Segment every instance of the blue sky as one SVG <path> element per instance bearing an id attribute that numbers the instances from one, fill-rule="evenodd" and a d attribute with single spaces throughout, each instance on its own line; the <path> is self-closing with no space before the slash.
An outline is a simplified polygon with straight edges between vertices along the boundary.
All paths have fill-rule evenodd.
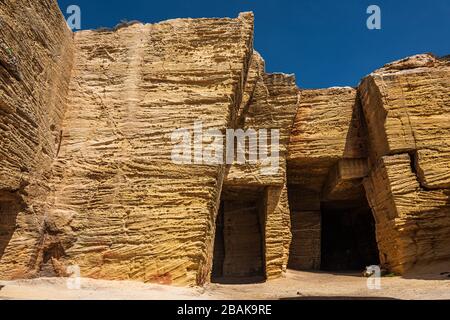
<path id="1" fill-rule="evenodd" d="M 173 18 L 190 17 L 236 17 L 241 11 L 253 11 L 255 15 L 255 47 L 265 59 L 268 72 L 296 73 L 298 85 L 303 88 L 321 88 L 333 86 L 356 86 L 362 77 L 388 62 L 419 53 L 431 52 L 440 56 L 450 54 L 450 0 L 409 0 L 404 1 L 390 0 L 243 0 L 166 0 L 160 1 L 138 0 L 58 0 L 63 14 L 69 5 L 74 4 L 80 6 L 82 14 L 82 29 L 90 29 L 115 26 L 121 19 L 134 20 L 151 23 Z M 381 8 L 382 18 L 382 30 L 368 30 L 365 22 L 369 16 L 366 12 L 367 7 L 373 3 Z"/>

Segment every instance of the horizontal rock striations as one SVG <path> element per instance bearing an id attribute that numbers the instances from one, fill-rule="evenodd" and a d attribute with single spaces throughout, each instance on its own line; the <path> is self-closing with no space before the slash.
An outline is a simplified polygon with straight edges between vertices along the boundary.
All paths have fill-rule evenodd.
<path id="1" fill-rule="evenodd" d="M 225 171 L 223 165 L 174 164 L 171 157 L 173 148 L 172 131 L 184 128 L 192 131 L 195 122 L 202 122 L 204 131 L 212 128 L 223 131 L 232 124 L 238 111 L 252 50 L 253 23 L 251 14 L 242 14 L 238 19 L 179 19 L 152 25 L 137 24 L 111 32 L 84 31 L 75 35 L 76 56 L 69 95 L 69 102 L 63 127 L 63 141 L 60 154 L 54 166 L 51 217 L 61 236 L 57 239 L 65 255 L 58 263 L 80 266 L 82 274 L 95 278 L 118 279 L 132 279 L 170 284 L 203 284 L 207 279 L 212 258 L 213 224 Z"/>
<path id="2" fill-rule="evenodd" d="M 286 159 L 290 133 L 298 107 L 299 95 L 293 75 L 269 74 L 264 73 L 264 64 L 261 57 L 254 53 L 248 79 L 246 93 L 249 97 L 242 102 L 248 104 L 241 107 L 242 112 L 238 128 L 242 128 L 248 134 L 253 129 L 261 138 L 261 130 L 266 130 L 268 137 L 265 141 L 273 141 L 274 136 L 272 130 L 277 130 L 279 146 L 277 153 L 274 157 L 270 146 L 264 153 L 268 157 L 262 160 L 260 156 L 261 146 L 253 151 L 256 161 L 252 163 L 247 162 L 243 164 L 234 163 L 228 171 L 224 184 L 225 188 L 238 190 L 243 187 L 257 189 L 264 188 L 258 193 L 262 199 L 261 209 L 265 220 L 263 226 L 264 230 L 265 264 L 265 275 L 268 280 L 280 276 L 282 272 L 286 270 L 291 237 L 290 216 L 287 195 Z M 246 151 L 246 158 L 250 159 L 252 150 L 247 146 Z M 274 163 L 277 170 L 269 172 Z M 255 83 L 254 75 L 258 75 Z"/>
<path id="3" fill-rule="evenodd" d="M 377 221 L 377 232 L 382 261 L 395 271 L 402 273 L 414 268 L 450 260 L 450 200 L 449 196 L 450 142 L 449 118 L 450 108 L 450 63 L 428 54 L 411 57 L 389 64 L 371 74 L 362 81 L 359 91 L 367 124 L 372 168 L 371 172 L 365 183 L 367 194 Z"/>
<path id="4" fill-rule="evenodd" d="M 263 58 L 253 50 L 253 13 L 241 13 L 237 18 L 177 19 L 154 24 L 131 23 L 109 30 L 70 32 L 54 0 L 19 1 L 3 0 L 0 9 L 0 279 L 79 275 L 98 279 L 133 280 L 178 285 L 202 285 L 210 281 L 265 280 L 280 277 L 287 268 L 337 270 L 380 264 L 401 274 L 417 268 L 450 262 L 450 210 L 449 61 L 428 54 L 415 56 L 386 65 L 363 79 L 358 88 L 343 87 L 313 90 L 298 90 L 293 75 L 266 73 Z M 218 137 L 226 137 L 230 128 L 248 134 L 252 129 L 261 140 L 267 132 L 268 150 L 247 147 L 248 135 L 241 146 L 245 164 L 211 152 Z M 219 140 L 218 145 L 225 149 L 228 141 Z"/>
<path id="5" fill-rule="evenodd" d="M 14 1 L 4 0 L 0 6 L 0 275 L 5 279 L 27 277 L 36 272 L 42 259 L 42 248 L 46 235 L 46 226 L 45 222 L 48 208 L 46 198 L 51 177 L 51 166 L 58 153 L 61 140 L 62 120 L 64 116 L 71 67 L 73 63 L 73 46 L 72 36 L 55 2 L 46 0 L 26 1 Z"/>
<path id="6" fill-rule="evenodd" d="M 356 202 L 364 196 L 362 185 L 362 179 L 367 173 L 367 154 L 365 137 L 363 128 L 360 124 L 362 115 L 356 89 L 348 87 L 336 87 L 327 89 L 311 90 L 301 90 L 299 108 L 290 137 L 288 165 L 289 200 L 291 209 L 292 237 L 292 242 L 290 250 L 289 267 L 299 269 L 320 269 L 322 264 L 321 258 L 322 252 L 322 205 L 330 200 Z"/>

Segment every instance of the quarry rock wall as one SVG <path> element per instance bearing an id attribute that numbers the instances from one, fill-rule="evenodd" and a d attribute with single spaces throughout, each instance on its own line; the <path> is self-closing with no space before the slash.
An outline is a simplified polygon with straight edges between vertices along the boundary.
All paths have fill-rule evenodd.
<path id="1" fill-rule="evenodd" d="M 334 88 L 314 90 L 301 90 L 299 110 L 291 133 L 288 160 L 288 180 L 292 230 L 293 234 L 289 266 L 298 269 L 319 269 L 322 244 L 322 207 L 331 204 L 348 208 L 350 202 L 362 204 L 364 196 L 370 206 L 375 222 L 380 264 L 391 271 L 403 274 L 425 267 L 442 264 L 450 260 L 449 203 L 448 177 L 450 161 L 448 154 L 450 139 L 449 135 L 450 87 L 449 61 L 427 54 L 422 54 L 391 63 L 364 78 L 358 88 Z"/>
<path id="2" fill-rule="evenodd" d="M 239 126 L 245 131 L 254 130 L 259 133 L 261 129 L 267 130 L 267 135 L 272 137 L 272 130 L 278 130 L 278 136 L 279 145 L 278 152 L 274 157 L 269 147 L 266 153 L 268 158 L 262 160 L 259 158 L 255 163 L 233 164 L 228 171 L 224 184 L 228 188 L 235 186 L 260 187 L 266 188 L 263 193 L 265 224 L 264 229 L 265 237 L 264 241 L 265 251 L 265 274 L 267 279 L 277 278 L 287 269 L 288 255 L 291 239 L 290 216 L 289 205 L 287 199 L 287 191 L 286 160 L 290 134 L 299 103 L 299 93 L 293 76 L 281 74 L 266 74 L 260 67 L 263 63 L 261 57 L 255 53 L 256 66 L 250 69 L 250 75 L 255 74 L 259 68 L 260 75 L 251 89 L 245 90 L 251 93 L 248 100 L 248 105 L 240 108 L 245 111 L 241 115 Z M 263 170 L 271 168 L 271 157 L 277 158 L 276 165 L 277 169 L 272 173 L 268 173 Z M 246 158 L 250 159 L 250 153 L 257 151 L 247 148 Z M 247 84 L 253 84 L 250 76 Z"/>
<path id="3" fill-rule="evenodd" d="M 449 61 L 437 58 L 430 54 L 424 54 L 403 59 L 387 65 L 362 80 L 359 90 L 368 130 L 371 171 L 364 183 L 369 201 L 377 222 L 377 233 L 381 260 L 397 273 L 404 273 L 412 269 L 445 262 L 450 260 L 450 191 L 449 187 L 450 163 L 450 65 Z"/>
<path id="4" fill-rule="evenodd" d="M 177 19 L 154 24 L 130 23 L 106 30 L 70 32 L 54 0 L 21 1 L 2 0 L 0 11 L 0 279 L 15 279 L 42 276 L 68 276 L 72 267 L 79 268 L 81 276 L 101 279 L 132 280 L 177 285 L 202 285 L 210 281 L 216 255 L 224 260 L 219 269 L 231 275 L 255 268 L 262 271 L 265 279 L 279 278 L 287 268 L 320 269 L 322 262 L 323 210 L 351 205 L 353 210 L 368 201 L 375 221 L 380 263 L 399 274 L 418 266 L 450 261 L 450 109 L 450 66 L 448 61 L 429 55 L 419 55 L 389 64 L 363 79 L 358 89 L 348 87 L 311 90 L 298 89 L 293 75 L 266 73 L 263 58 L 253 50 L 253 13 L 242 13 L 237 18 Z M 277 160 L 278 170 L 264 175 L 264 163 L 204 163 L 199 161 L 194 145 L 179 164 L 172 158 L 179 142 L 195 142 L 195 123 L 225 136 L 227 129 L 279 130 L 279 154 L 264 160 Z M 238 234 L 235 238 L 226 238 L 220 252 L 215 252 L 216 221 L 224 228 L 223 235 Z M 257 203 L 253 218 L 239 203 Z M 261 242 L 258 246 L 245 230 L 260 232 Z M 222 201 L 223 207 L 228 221 L 218 221 Z M 236 233 L 236 225 L 250 227 Z M 183 133 L 174 140 L 173 132 Z"/>
<path id="5" fill-rule="evenodd" d="M 356 89 L 349 87 L 335 87 L 335 88 L 312 90 L 300 90 L 300 103 L 290 138 L 288 161 L 288 174 L 289 200 L 291 208 L 292 242 L 290 249 L 289 267 L 297 269 L 321 269 L 322 241 L 322 204 L 330 200 L 341 201 L 357 201 L 363 196 L 362 179 L 366 173 L 364 169 L 367 168 L 367 153 L 364 132 L 360 124 L 362 115 Z"/>
<path id="6" fill-rule="evenodd" d="M 252 52 L 253 18 L 252 14 L 242 14 L 236 19 L 179 19 L 152 25 L 137 24 L 109 32 L 83 31 L 75 35 L 75 62 L 69 94 L 69 102 L 63 126 L 63 140 L 59 157 L 55 163 L 51 194 L 52 206 L 50 214 L 60 236 L 58 242 L 65 254 L 57 263 L 80 266 L 82 275 L 94 278 L 119 279 L 131 279 L 168 284 L 192 285 L 207 282 L 211 267 L 214 226 L 225 170 L 224 165 L 188 164 L 175 164 L 172 160 L 173 142 L 171 136 L 173 131 L 179 129 L 193 130 L 194 123 L 200 121 L 204 130 L 216 129 L 222 132 L 233 124 L 238 112 Z"/>
<path id="7" fill-rule="evenodd" d="M 66 101 L 73 59 L 74 48 L 71 31 L 66 27 L 65 21 L 55 1 L 47 0 L 14 1 L 4 0 L 0 6 L 0 274 L 5 278 L 27 277 L 36 273 L 42 258 L 42 249 L 46 234 L 46 221 L 48 210 L 46 196 L 50 187 L 52 161 L 57 157 L 61 140 L 62 121 L 66 107 Z"/>

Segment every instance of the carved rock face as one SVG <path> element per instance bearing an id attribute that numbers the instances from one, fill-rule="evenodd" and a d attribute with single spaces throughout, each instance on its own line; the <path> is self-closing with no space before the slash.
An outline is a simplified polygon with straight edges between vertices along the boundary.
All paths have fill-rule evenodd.
<path id="1" fill-rule="evenodd" d="M 59 155 L 54 164 L 51 195 L 53 202 L 49 214 L 56 222 L 64 220 L 59 231 L 65 254 L 58 260 L 66 265 L 78 265 L 82 273 L 88 277 L 112 279 L 135 279 L 143 281 L 185 285 L 200 284 L 206 280 L 210 270 L 214 220 L 225 170 L 223 165 L 176 165 L 171 160 L 172 149 L 171 132 L 181 128 L 191 128 L 196 121 L 202 121 L 204 128 L 225 129 L 230 126 L 239 105 L 242 88 L 252 52 L 253 18 L 251 14 L 243 14 L 237 19 L 174 20 L 153 25 L 136 24 L 111 32 L 81 31 L 74 36 L 75 60 L 63 130 L 63 140 Z"/>
<path id="2" fill-rule="evenodd" d="M 363 80 L 359 89 L 369 135 L 371 171 L 364 184 L 377 222 L 377 234 L 382 260 L 392 269 L 400 273 L 404 273 L 414 267 L 447 261 L 450 257 L 450 183 L 450 62 L 427 55 L 418 55 L 392 63 L 376 71 Z"/>
<path id="3" fill-rule="evenodd" d="M 73 45 L 72 34 L 68 29 L 55 1 L 31 1 L 25 8 L 22 2 L 12 1 L 3 1 L 0 7 L 0 194 L 0 236 L 2 243 L 0 247 L 0 275 L 4 278 L 14 278 L 27 277 L 36 273 L 40 266 L 43 244 L 45 240 L 45 217 L 48 213 L 47 208 L 47 196 L 50 185 L 52 163 L 57 154 L 61 138 L 61 129 L 73 61 Z"/>
<path id="4" fill-rule="evenodd" d="M 345 87 L 316 90 L 299 90 L 292 75 L 265 73 L 263 60 L 253 49 L 253 15 L 245 12 L 234 19 L 177 19 L 155 24 L 132 23 L 113 30 L 69 32 L 55 1 L 37 0 L 26 10 L 18 10 L 18 1 L 5 0 L 0 8 L 0 239 L 0 278 L 9 279 L 49 275 L 66 276 L 73 266 L 79 267 L 82 276 L 105 279 L 129 279 L 178 285 L 201 285 L 208 281 L 213 268 L 223 275 L 249 276 L 254 270 L 265 279 L 278 278 L 287 267 L 317 269 L 321 267 L 322 247 L 322 222 L 339 220 L 321 218 L 328 211 L 347 213 L 352 217 L 369 212 L 367 200 L 376 223 L 376 244 L 381 262 L 395 271 L 404 272 L 416 265 L 446 261 L 450 254 L 449 190 L 450 186 L 449 63 L 429 55 L 420 55 L 390 64 L 365 78 L 358 89 Z M 275 175 L 261 175 L 260 164 L 240 165 L 175 164 L 171 158 L 173 144 L 170 133 L 181 128 L 192 128 L 195 121 L 201 121 L 205 129 L 275 129 L 279 131 L 279 169 Z M 362 250 L 378 256 L 368 243 Z"/>

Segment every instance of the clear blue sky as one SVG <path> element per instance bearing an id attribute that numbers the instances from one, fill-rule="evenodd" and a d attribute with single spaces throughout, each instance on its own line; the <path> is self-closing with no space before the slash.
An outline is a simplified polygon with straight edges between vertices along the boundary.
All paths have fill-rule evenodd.
<path id="1" fill-rule="evenodd" d="M 236 17 L 241 11 L 253 11 L 255 15 L 255 47 L 262 55 L 266 61 L 267 71 L 276 72 L 295 73 L 298 85 L 303 88 L 318 88 L 349 85 L 356 86 L 362 77 L 388 62 L 419 53 L 431 52 L 440 56 L 450 54 L 450 0 L 369 0 L 219 0 L 161 0 L 157 1 L 143 0 L 58 0 L 64 14 L 68 5 L 75 4 L 80 6 L 82 14 L 82 29 L 91 29 L 115 26 L 121 19 L 134 20 L 151 23 L 173 18 L 190 17 Z M 367 15 L 366 10 L 370 4 L 377 4 L 382 10 L 382 30 L 368 30 L 366 26 Z"/>

